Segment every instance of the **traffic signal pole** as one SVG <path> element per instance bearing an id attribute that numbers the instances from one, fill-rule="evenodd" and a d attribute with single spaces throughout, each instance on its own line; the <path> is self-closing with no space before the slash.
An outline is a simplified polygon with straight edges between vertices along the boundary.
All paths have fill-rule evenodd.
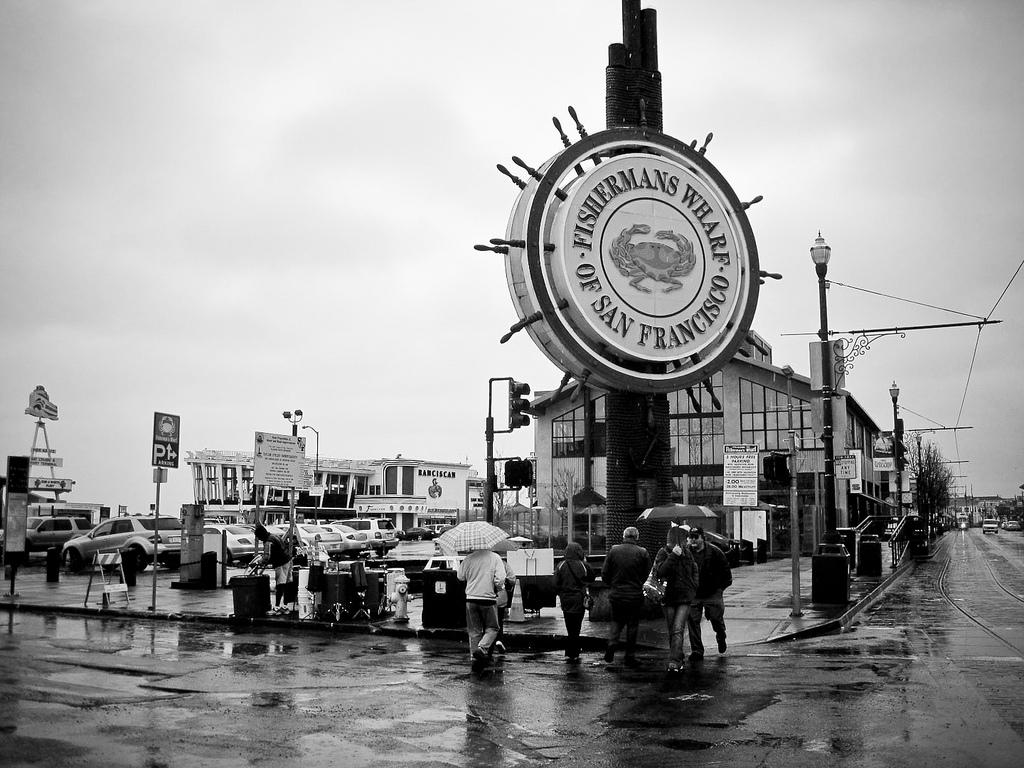
<path id="1" fill-rule="evenodd" d="M 524 411 L 529 408 L 529 402 L 521 395 L 528 395 L 531 391 L 529 384 L 518 382 L 510 377 L 497 377 L 488 379 L 488 411 L 485 423 L 486 459 L 485 516 L 487 522 L 493 524 L 494 518 L 494 494 L 498 491 L 497 479 L 494 465 L 493 446 L 495 432 L 510 433 L 519 427 L 530 424 L 530 418 Z M 507 381 L 509 386 L 508 405 L 508 428 L 500 430 L 494 429 L 492 386 L 497 381 Z"/>
<path id="2" fill-rule="evenodd" d="M 485 521 L 493 525 L 494 515 L 494 494 L 496 490 L 496 477 L 493 454 L 494 430 L 493 417 L 490 412 L 490 397 L 489 400 L 489 410 L 485 425 L 486 447 L 486 472 L 485 495 Z"/>

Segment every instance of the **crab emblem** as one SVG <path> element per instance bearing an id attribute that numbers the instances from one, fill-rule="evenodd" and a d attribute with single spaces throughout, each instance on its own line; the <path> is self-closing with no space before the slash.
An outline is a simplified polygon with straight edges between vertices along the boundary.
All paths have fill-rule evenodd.
<path id="1" fill-rule="evenodd" d="M 609 256 L 621 274 L 630 279 L 629 285 L 644 293 L 651 293 L 652 289 L 640 284 L 647 279 L 668 284 L 665 293 L 680 289 L 684 285 L 677 278 L 689 275 L 696 263 L 692 242 L 668 229 L 656 232 L 657 239 L 673 241 L 679 250 L 665 243 L 651 242 L 631 243 L 631 238 L 637 234 L 648 234 L 651 230 L 650 226 L 643 224 L 635 224 L 624 229 L 609 247 Z"/>

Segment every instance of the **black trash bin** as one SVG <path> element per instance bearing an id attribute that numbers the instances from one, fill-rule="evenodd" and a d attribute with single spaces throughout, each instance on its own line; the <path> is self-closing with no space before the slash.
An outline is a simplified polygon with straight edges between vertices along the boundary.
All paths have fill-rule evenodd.
<path id="1" fill-rule="evenodd" d="M 844 545 L 849 556 L 849 566 L 851 570 L 855 569 L 857 564 L 857 556 L 858 548 L 857 544 L 859 537 L 858 532 L 853 528 L 837 528 L 836 532 L 839 537 L 841 543 Z"/>
<path id="2" fill-rule="evenodd" d="M 865 535 L 860 538 L 860 551 L 857 563 L 856 572 L 858 576 L 881 576 L 882 570 L 882 546 L 879 536 Z"/>
<path id="3" fill-rule="evenodd" d="M 270 611 L 270 580 L 268 575 L 260 575 L 258 576 L 245 576 L 233 577 L 230 582 L 233 593 L 234 619 L 241 620 L 262 617 Z"/>
<path id="4" fill-rule="evenodd" d="M 431 627 L 462 628 L 466 627 L 465 595 L 465 583 L 459 580 L 455 570 L 445 569 L 423 570 L 423 594 L 422 623 L 423 627 Z"/>
<path id="5" fill-rule="evenodd" d="M 754 548 L 754 544 L 751 540 L 742 539 L 740 545 L 740 560 L 748 564 L 753 564 L 755 561 Z"/>
<path id="6" fill-rule="evenodd" d="M 126 586 L 135 587 L 137 583 L 138 558 L 134 549 L 130 549 L 122 552 L 122 569 Z"/>
<path id="7" fill-rule="evenodd" d="M 762 564 L 767 563 L 768 555 L 767 540 L 759 538 L 757 539 L 756 560 L 757 563 Z"/>
<path id="8" fill-rule="evenodd" d="M 820 544 L 815 555 L 812 556 L 812 603 L 835 604 L 845 604 L 849 602 L 849 558 L 844 544 Z"/>
<path id="9" fill-rule="evenodd" d="M 49 583 L 59 583 L 60 577 L 61 551 L 59 547 L 49 547 L 46 552 L 46 581 Z"/>

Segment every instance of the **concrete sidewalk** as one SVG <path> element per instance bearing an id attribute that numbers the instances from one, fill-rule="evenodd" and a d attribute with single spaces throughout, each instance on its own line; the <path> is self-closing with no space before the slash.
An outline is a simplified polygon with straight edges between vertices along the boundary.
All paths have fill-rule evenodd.
<path id="1" fill-rule="evenodd" d="M 730 647 L 794 639 L 845 630 L 858 612 L 866 607 L 914 563 L 909 562 L 894 570 L 884 566 L 882 577 L 851 577 L 850 602 L 844 605 L 816 605 L 811 603 L 811 557 L 800 558 L 801 616 L 792 616 L 792 570 L 790 558 L 733 568 L 733 584 L 725 593 L 728 640 Z M 177 570 L 158 569 L 156 580 L 156 607 L 153 611 L 153 570 L 138 574 L 136 586 L 128 588 L 129 607 L 100 608 L 98 604 L 103 584 L 94 578 L 88 607 L 84 604 L 89 581 L 88 573 L 73 574 L 61 571 L 59 583 L 47 583 L 45 568 L 35 565 L 18 570 L 15 596 L 9 595 L 10 581 L 3 583 L 0 607 L 12 611 L 54 612 L 84 615 L 234 623 L 234 590 L 225 587 L 205 590 L 172 588 L 180 579 Z M 312 617 L 312 595 L 300 586 L 299 616 L 269 616 L 243 620 L 248 626 L 289 627 L 303 630 L 348 633 L 378 633 L 396 636 L 465 640 L 465 629 L 423 627 L 422 618 L 423 595 L 413 595 L 409 603 L 409 622 L 399 622 L 387 613 L 375 621 L 327 621 Z M 550 649 L 563 647 L 564 625 L 559 608 L 545 608 L 536 613 L 527 613 L 525 622 L 505 622 L 505 643 L 512 650 Z M 668 644 L 666 628 L 659 617 L 643 621 L 639 641 L 642 647 L 665 649 Z M 584 620 L 581 634 L 584 650 L 603 650 L 609 624 Z M 245 574 L 241 569 L 228 569 L 228 579 Z"/>

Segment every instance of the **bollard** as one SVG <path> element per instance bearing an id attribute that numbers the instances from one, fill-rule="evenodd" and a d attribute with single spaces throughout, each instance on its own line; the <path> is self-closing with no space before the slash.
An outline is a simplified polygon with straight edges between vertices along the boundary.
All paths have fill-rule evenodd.
<path id="1" fill-rule="evenodd" d="M 126 586 L 132 587 L 136 587 L 137 559 L 136 554 L 134 550 L 128 550 L 122 553 L 122 569 L 124 577 L 124 582 Z"/>
<path id="2" fill-rule="evenodd" d="M 49 547 L 46 552 L 46 581 L 49 583 L 59 583 L 60 579 L 61 549 L 57 547 Z"/>

